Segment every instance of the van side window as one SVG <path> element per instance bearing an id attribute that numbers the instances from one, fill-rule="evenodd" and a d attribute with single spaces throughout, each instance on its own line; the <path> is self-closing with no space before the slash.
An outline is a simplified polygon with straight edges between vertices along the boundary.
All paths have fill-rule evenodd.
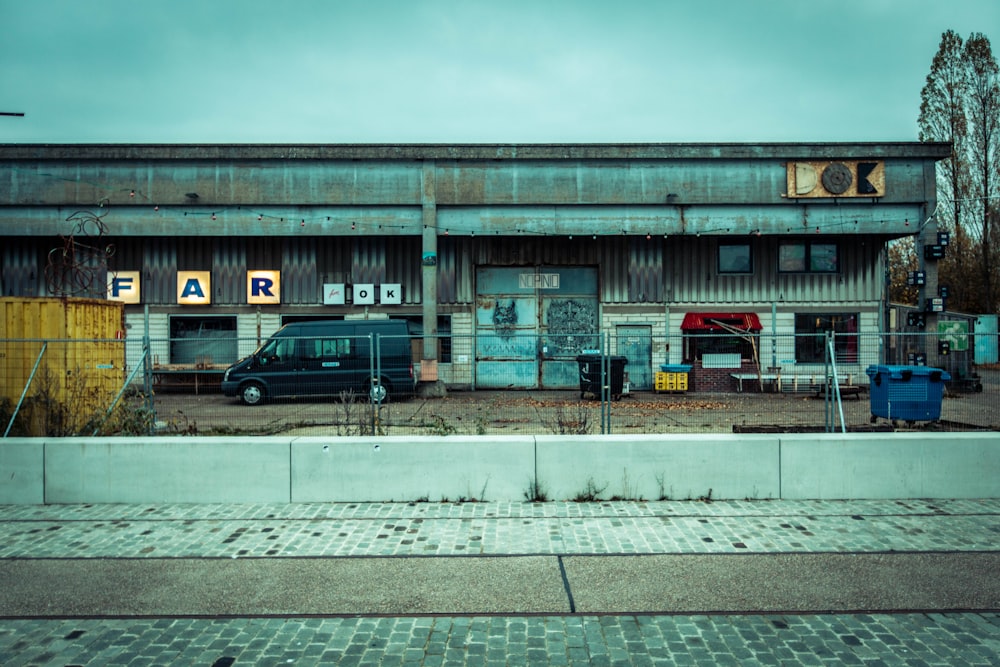
<path id="1" fill-rule="evenodd" d="M 322 349 L 324 341 L 320 339 L 307 339 L 302 341 L 300 345 L 301 357 L 306 360 L 316 360 L 322 357 Z"/>
<path id="2" fill-rule="evenodd" d="M 322 339 L 322 357 L 345 358 L 351 356 L 351 340 L 346 338 L 340 338 L 336 339 Z"/>

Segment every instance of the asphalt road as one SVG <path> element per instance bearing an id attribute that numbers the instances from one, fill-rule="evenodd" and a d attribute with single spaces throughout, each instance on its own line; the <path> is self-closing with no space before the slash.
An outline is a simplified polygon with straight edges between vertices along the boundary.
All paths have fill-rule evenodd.
<path id="1" fill-rule="evenodd" d="M 16 559 L 0 561 L 0 616 L 9 618 L 159 616 L 350 615 L 640 613 L 782 612 L 787 613 L 917 610 L 927 611 L 1000 610 L 1000 552 L 968 553 L 626 555 L 300 558 Z"/>

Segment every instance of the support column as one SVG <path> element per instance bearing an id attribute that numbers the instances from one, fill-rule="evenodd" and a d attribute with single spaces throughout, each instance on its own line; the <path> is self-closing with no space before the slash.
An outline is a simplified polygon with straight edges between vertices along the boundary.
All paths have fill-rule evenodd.
<path id="1" fill-rule="evenodd" d="M 421 268 L 423 332 L 425 336 L 423 340 L 421 359 L 421 382 L 438 382 L 438 339 L 438 303 L 437 236 L 438 232 L 436 203 L 435 174 L 436 163 L 432 160 L 428 160 L 423 163 L 422 174 L 422 257 Z"/>
<path id="2" fill-rule="evenodd" d="M 921 218 L 916 237 L 915 249 L 918 255 L 918 267 L 925 272 L 925 284 L 918 288 L 918 310 L 926 310 L 928 299 L 939 295 L 938 264 L 937 260 L 927 261 L 924 255 L 924 246 L 936 244 L 938 228 L 936 216 L 936 166 L 932 163 L 924 169 L 924 189 L 928 196 L 928 200 L 921 209 Z M 944 360 L 939 357 L 937 337 L 939 314 L 927 311 L 925 315 L 925 332 L 923 349 L 926 355 L 927 365 L 942 368 Z"/>

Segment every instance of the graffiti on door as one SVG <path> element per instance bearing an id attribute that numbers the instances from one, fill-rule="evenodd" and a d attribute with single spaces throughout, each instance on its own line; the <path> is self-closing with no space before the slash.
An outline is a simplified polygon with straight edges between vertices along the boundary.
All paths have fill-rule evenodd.
<path id="1" fill-rule="evenodd" d="M 498 298 L 494 306 L 493 317 L 493 323 L 497 334 L 503 338 L 508 338 L 513 335 L 518 320 L 515 300 L 511 299 L 508 306 L 503 306 Z"/>
<path id="2" fill-rule="evenodd" d="M 577 354 L 596 345 L 596 328 L 597 316 L 596 301 L 591 299 L 569 299 L 552 299 L 547 306 L 545 319 L 547 326 L 547 342 L 551 354 Z"/>

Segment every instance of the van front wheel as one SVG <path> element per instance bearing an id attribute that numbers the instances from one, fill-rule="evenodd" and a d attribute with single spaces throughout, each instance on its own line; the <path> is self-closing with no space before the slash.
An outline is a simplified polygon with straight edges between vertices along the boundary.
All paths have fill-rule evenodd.
<path id="1" fill-rule="evenodd" d="M 376 379 L 371 379 L 370 382 L 369 396 L 372 403 L 384 403 L 388 401 L 389 397 L 389 390 L 388 385 Z"/>
<path id="2" fill-rule="evenodd" d="M 262 385 L 256 382 L 249 382 L 241 387 L 240 392 L 240 397 L 243 403 L 250 406 L 258 405 L 264 402 L 265 394 Z"/>

